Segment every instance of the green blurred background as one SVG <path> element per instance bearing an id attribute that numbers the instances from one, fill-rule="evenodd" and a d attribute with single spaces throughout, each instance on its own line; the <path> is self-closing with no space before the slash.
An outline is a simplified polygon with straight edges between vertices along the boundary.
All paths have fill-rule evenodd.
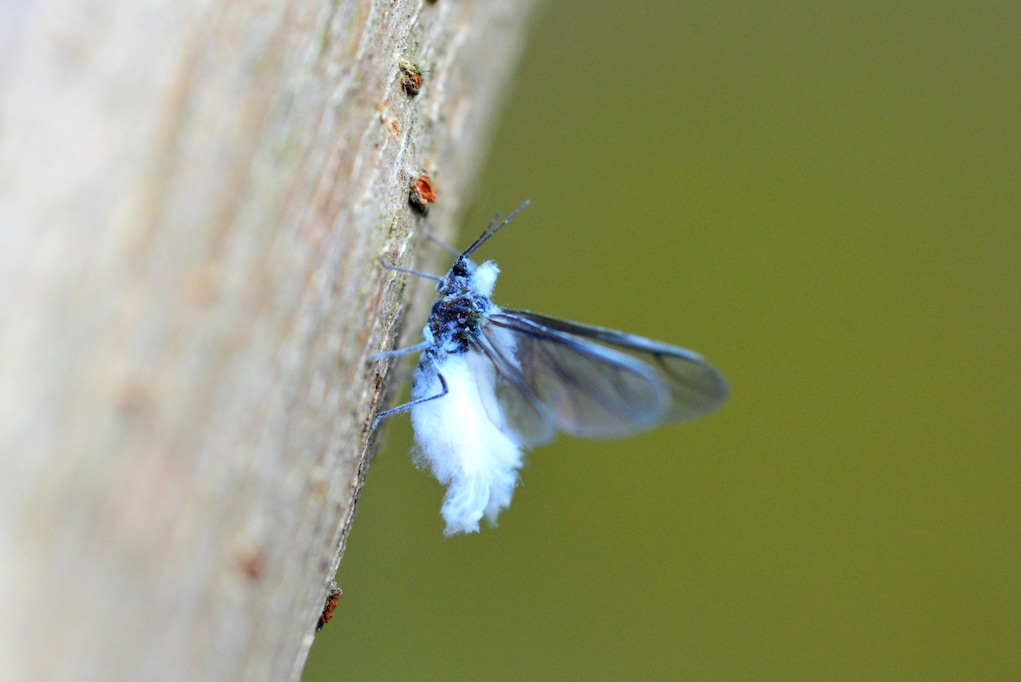
<path id="1" fill-rule="evenodd" d="M 313 649 L 304 680 L 504 680 L 579 679 L 850 680 L 1021 679 L 1021 358 L 1021 3 L 603 3 L 550 3 L 541 10 L 484 177 L 458 244 L 468 244 L 496 210 L 508 211 L 528 197 L 534 205 L 478 255 L 501 264 L 496 302 L 637 333 L 695 349 L 716 364 L 732 383 L 732 398 L 720 413 L 623 441 L 560 440 L 531 454 L 511 508 L 479 535 L 444 539 L 439 511 L 443 488 L 410 462 L 411 429 L 404 417 L 387 422 L 386 448 L 372 466 L 338 581 L 345 595 Z"/>

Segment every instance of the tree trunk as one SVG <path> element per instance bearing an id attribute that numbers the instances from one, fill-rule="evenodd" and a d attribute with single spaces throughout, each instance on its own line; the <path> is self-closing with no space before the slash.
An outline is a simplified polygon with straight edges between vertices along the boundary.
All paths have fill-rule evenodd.
<path id="1" fill-rule="evenodd" d="M 376 259 L 412 265 L 409 238 L 425 227 L 409 206 L 409 191 L 421 169 L 433 170 L 439 193 L 429 224 L 443 232 L 461 210 L 522 38 L 531 2 L 312 0 L 225 2 L 221 0 L 0 0 L 0 509 L 0 680 L 277 680 L 298 678 L 341 556 L 372 447 L 371 416 L 380 405 L 385 376 L 367 357 L 393 345 L 403 277 L 383 271 Z"/>

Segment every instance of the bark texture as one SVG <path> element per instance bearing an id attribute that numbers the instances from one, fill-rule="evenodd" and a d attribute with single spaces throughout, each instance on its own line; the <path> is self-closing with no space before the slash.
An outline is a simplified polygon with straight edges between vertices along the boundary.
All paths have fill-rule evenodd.
<path id="1" fill-rule="evenodd" d="M 0 680 L 277 680 L 298 678 L 343 550 L 372 446 L 371 422 L 386 378 L 366 358 L 393 343 L 404 280 L 379 268 L 377 258 L 412 266 L 409 242 L 424 226 L 408 205 L 409 191 L 421 169 L 431 170 L 439 194 L 429 224 L 441 233 L 452 224 L 476 174 L 494 114 L 520 49 L 531 2 L 254 0 L 0 0 Z M 416 97 L 404 87 L 418 65 L 423 81 Z"/>

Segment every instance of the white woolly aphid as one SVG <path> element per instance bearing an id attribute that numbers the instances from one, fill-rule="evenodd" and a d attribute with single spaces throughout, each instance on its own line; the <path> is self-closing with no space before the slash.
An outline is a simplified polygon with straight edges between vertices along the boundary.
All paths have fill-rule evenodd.
<path id="1" fill-rule="evenodd" d="M 494 526 L 500 511 L 509 506 L 522 464 L 522 447 L 548 442 L 558 431 L 589 438 L 620 437 L 643 431 L 659 424 L 693 418 L 718 408 L 728 395 L 723 377 L 696 352 L 609 329 L 565 321 L 522 310 L 503 310 L 490 301 L 500 269 L 490 260 L 476 266 L 468 257 L 528 203 L 501 222 L 494 221 L 473 244 L 460 254 L 443 278 L 394 266 L 386 267 L 436 280 L 439 297 L 423 331 L 425 341 L 417 346 L 379 354 L 376 359 L 421 352 L 410 402 L 378 414 L 375 421 L 410 410 L 418 449 L 417 461 L 426 467 L 448 488 L 442 508 L 446 534 L 478 532 L 483 516 Z"/>
<path id="2" fill-rule="evenodd" d="M 439 481 L 448 486 L 441 512 L 446 524 L 445 534 L 479 532 L 479 520 L 485 516 L 490 525 L 495 525 L 499 512 L 509 506 L 523 458 L 521 446 L 503 429 L 502 415 L 495 397 L 495 367 L 478 352 L 459 352 L 455 346 L 450 345 L 425 352 L 417 371 L 411 396 L 413 401 L 442 393 L 443 387 L 437 375 L 442 374 L 448 392 L 441 398 L 413 404 L 411 417 L 419 450 L 419 463 L 425 463 Z M 492 294 L 499 271 L 495 263 L 488 261 L 478 266 L 471 276 L 471 282 L 478 294 L 488 299 Z M 507 335 L 504 348 L 513 348 L 513 340 Z M 423 334 L 429 340 L 434 335 L 427 325 Z M 494 304 L 489 312 L 498 311 Z"/>

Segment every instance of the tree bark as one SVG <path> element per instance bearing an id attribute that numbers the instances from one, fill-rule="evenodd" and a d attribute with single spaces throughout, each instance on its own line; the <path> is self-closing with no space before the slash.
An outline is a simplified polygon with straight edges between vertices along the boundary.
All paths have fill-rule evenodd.
<path id="1" fill-rule="evenodd" d="M 376 259 L 412 266 L 410 239 L 425 227 L 409 206 L 409 190 L 421 169 L 431 170 L 439 192 L 429 223 L 442 234 L 458 214 L 477 171 L 497 105 L 521 46 L 531 0 L 501 2 L 324 0 L 226 2 L 222 0 L 0 0 L 0 457 L 0 680 L 297 680 L 343 550 L 372 446 L 371 417 L 380 405 L 385 367 L 368 364 L 368 356 L 393 345 L 404 278 L 382 270 Z M 405 86 L 415 69 L 422 68 L 421 92 Z"/>

